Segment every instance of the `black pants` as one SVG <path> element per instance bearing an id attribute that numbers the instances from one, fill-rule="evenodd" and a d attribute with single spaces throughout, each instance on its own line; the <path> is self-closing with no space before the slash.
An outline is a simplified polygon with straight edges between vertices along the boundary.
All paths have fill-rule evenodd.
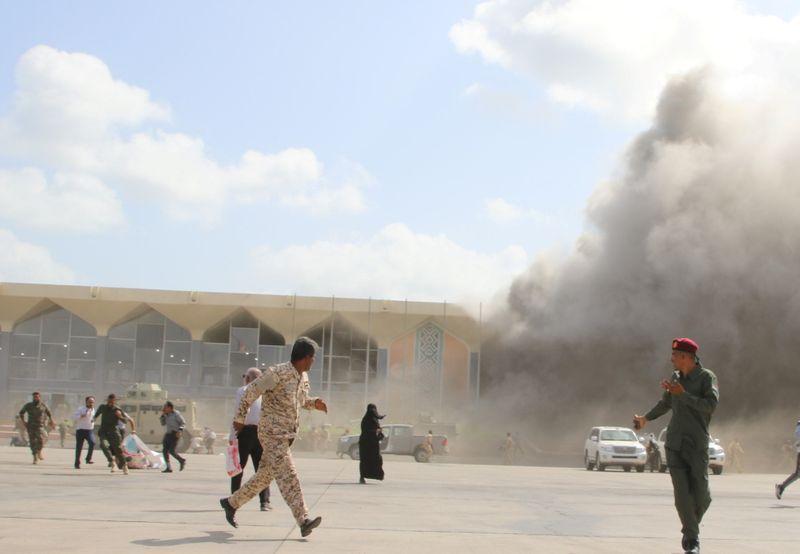
<path id="1" fill-rule="evenodd" d="M 257 426 L 253 425 L 246 425 L 237 435 L 238 440 L 239 456 L 242 469 L 246 466 L 248 457 L 252 458 L 254 471 L 258 470 L 259 465 L 263 452 L 262 447 L 258 438 Z M 243 476 L 243 472 L 231 478 L 231 492 L 234 493 L 240 488 Z M 270 497 L 269 485 L 259 493 L 259 498 L 262 505 L 269 501 Z"/>
<path id="2" fill-rule="evenodd" d="M 118 431 L 115 429 L 107 432 L 100 431 L 98 434 L 103 451 L 108 453 L 116 462 L 117 466 L 121 469 L 127 464 L 121 448 L 121 438 Z"/>
<path id="3" fill-rule="evenodd" d="M 784 489 L 800 478 L 800 452 L 797 457 L 797 462 L 795 472 L 788 477 L 781 485 L 781 488 Z"/>
<path id="4" fill-rule="evenodd" d="M 80 464 L 80 458 L 82 451 L 84 441 L 88 442 L 88 452 L 85 460 L 87 463 L 91 461 L 93 452 L 95 446 L 95 442 L 93 434 L 93 430 L 83 429 L 78 429 L 75 434 L 76 438 L 75 461 L 76 466 Z"/>
<path id="5" fill-rule="evenodd" d="M 164 435 L 162 444 L 163 448 L 163 453 L 167 468 L 170 468 L 170 453 L 182 466 L 185 462 L 185 458 L 181 457 L 175 450 L 179 440 L 176 432 L 172 431 L 167 433 Z"/>

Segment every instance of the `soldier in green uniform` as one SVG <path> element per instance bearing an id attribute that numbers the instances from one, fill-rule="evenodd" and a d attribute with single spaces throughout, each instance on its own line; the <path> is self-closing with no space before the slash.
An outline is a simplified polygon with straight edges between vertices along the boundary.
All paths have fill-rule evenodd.
<path id="1" fill-rule="evenodd" d="M 20 418 L 24 421 L 29 438 L 29 443 L 33 457 L 33 464 L 37 464 L 39 460 L 43 460 L 42 451 L 46 433 L 54 429 L 55 425 L 50 411 L 46 405 L 41 401 L 41 396 L 39 392 L 32 393 L 32 401 L 25 404 L 22 408 L 19 413 Z M 27 413 L 27 420 L 24 418 Z"/>
<path id="2" fill-rule="evenodd" d="M 106 404 L 101 405 L 97 410 L 94 416 L 93 421 L 100 417 L 100 428 L 98 432 L 98 437 L 104 452 L 107 448 L 115 460 L 117 465 L 127 476 L 128 472 L 127 464 L 121 448 L 121 443 L 122 439 L 117 426 L 120 421 L 126 421 L 131 427 L 131 433 L 135 435 L 135 422 L 116 405 L 116 397 L 113 393 L 108 395 Z M 112 460 L 111 466 L 111 473 L 115 473 L 115 466 Z"/>
<path id="3" fill-rule="evenodd" d="M 639 430 L 649 422 L 672 410 L 672 416 L 667 432 L 665 446 L 667 464 L 669 468 L 674 490 L 675 505 L 682 524 L 682 547 L 686 553 L 698 553 L 700 549 L 699 534 L 699 525 L 711 502 L 708 481 L 708 451 L 709 437 L 708 426 L 719 399 L 717 379 L 714 373 L 702 366 L 696 352 L 699 348 L 696 342 L 687 338 L 673 339 L 671 361 L 676 371 L 671 380 L 665 380 L 660 384 L 664 390 L 662 398 L 645 416 L 634 415 L 634 426 Z"/>

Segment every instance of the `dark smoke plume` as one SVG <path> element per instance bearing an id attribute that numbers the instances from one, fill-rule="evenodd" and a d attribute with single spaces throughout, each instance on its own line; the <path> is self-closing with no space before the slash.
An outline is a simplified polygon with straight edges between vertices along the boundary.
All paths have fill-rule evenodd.
<path id="1" fill-rule="evenodd" d="M 654 124 L 631 143 L 618 176 L 597 189 L 587 207 L 588 230 L 567 258 L 558 263 L 540 260 L 512 285 L 506 311 L 494 320 L 497 336 L 483 353 L 488 401 L 497 400 L 510 418 L 521 418 L 545 442 L 555 434 L 546 430 L 555 423 L 577 438 L 596 424 L 629 425 L 633 412 L 644 413 L 659 397 L 658 381 L 669 374 L 670 339 L 687 335 L 700 342 L 702 362 L 718 374 L 722 398 L 714 423 L 718 426 L 755 422 L 778 413 L 776 436 L 791 435 L 795 417 L 800 413 L 800 139 L 798 109 L 777 88 L 746 95 L 731 95 L 711 70 L 701 70 L 673 80 L 662 93 Z M 669 422 L 666 415 L 653 430 L 658 430 Z"/>

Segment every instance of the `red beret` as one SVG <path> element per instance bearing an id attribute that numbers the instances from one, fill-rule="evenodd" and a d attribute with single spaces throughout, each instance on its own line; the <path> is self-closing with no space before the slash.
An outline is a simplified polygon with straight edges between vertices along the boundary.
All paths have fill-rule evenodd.
<path id="1" fill-rule="evenodd" d="M 698 351 L 699 345 L 693 340 L 689 338 L 675 338 L 672 342 L 672 349 L 675 350 L 686 352 L 694 354 Z"/>

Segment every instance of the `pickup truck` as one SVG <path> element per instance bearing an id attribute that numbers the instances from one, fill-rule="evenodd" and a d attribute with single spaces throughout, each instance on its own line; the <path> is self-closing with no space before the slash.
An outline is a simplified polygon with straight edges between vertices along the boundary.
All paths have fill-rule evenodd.
<path id="1" fill-rule="evenodd" d="M 382 431 L 385 437 L 380 444 L 382 454 L 412 455 L 417 462 L 429 462 L 429 458 L 423 446 L 427 435 L 414 435 L 413 426 L 406 424 L 387 424 L 382 426 Z M 359 435 L 340 436 L 337 446 L 337 453 L 340 457 L 345 454 L 355 460 L 359 459 Z M 447 437 L 443 435 L 433 435 L 433 450 L 436 455 L 447 454 L 449 450 Z"/>

